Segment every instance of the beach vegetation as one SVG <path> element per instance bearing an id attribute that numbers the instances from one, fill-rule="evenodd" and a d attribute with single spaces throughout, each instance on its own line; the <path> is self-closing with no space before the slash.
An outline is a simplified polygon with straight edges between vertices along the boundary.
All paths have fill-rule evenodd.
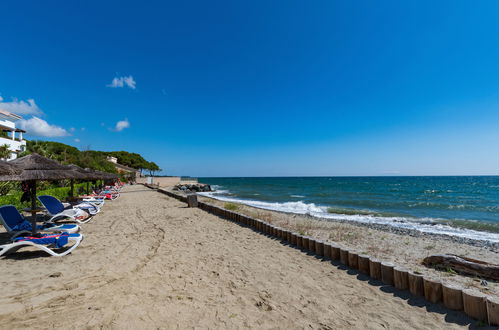
<path id="1" fill-rule="evenodd" d="M 5 160 L 7 160 L 9 157 L 11 153 L 10 149 L 8 144 L 2 144 L 4 145 L 0 145 L 0 159 Z"/>
<path id="2" fill-rule="evenodd" d="M 61 182 L 55 183 L 39 181 L 40 185 L 38 186 L 37 195 L 49 195 L 53 196 L 62 201 L 66 199 L 70 194 L 70 189 L 69 180 L 62 180 Z M 23 194 L 20 188 L 20 183 L 11 182 L 13 184 L 8 186 L 12 189 L 8 193 L 0 196 L 0 205 L 14 205 L 19 211 L 30 206 L 30 201 L 28 200 L 21 202 L 21 198 Z M 81 183 L 77 184 L 74 184 L 74 192 L 83 191 L 86 189 L 86 183 Z"/>
<path id="3" fill-rule="evenodd" d="M 428 245 L 423 248 L 426 250 L 431 250 L 435 248 L 435 245 Z"/>
<path id="4" fill-rule="evenodd" d="M 235 204 L 236 203 L 232 203 L 228 202 L 230 203 L 226 203 L 225 202 L 224 207 L 226 210 L 235 211 L 239 209 L 239 205 Z"/>
<path id="5" fill-rule="evenodd" d="M 108 157 L 113 157 L 117 158 L 118 163 L 126 166 L 140 170 L 147 170 L 152 174 L 161 170 L 157 164 L 145 160 L 140 154 L 123 151 L 113 151 L 109 152 L 90 150 L 80 150 L 72 146 L 60 142 L 31 140 L 27 142 L 26 150 L 18 156 L 21 157 L 33 153 L 37 153 L 43 156 L 57 161 L 63 164 L 75 164 L 83 168 L 88 168 L 105 172 L 116 173 L 116 169 L 114 165 L 106 159 Z M 0 156 L 1 159 L 1 151 Z"/>

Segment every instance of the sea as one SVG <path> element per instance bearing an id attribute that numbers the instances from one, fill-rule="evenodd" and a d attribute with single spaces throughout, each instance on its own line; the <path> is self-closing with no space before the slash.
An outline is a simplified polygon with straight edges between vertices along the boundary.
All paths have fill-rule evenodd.
<path id="1" fill-rule="evenodd" d="M 258 208 L 297 214 L 304 214 L 325 220 L 335 220 L 387 225 L 425 232 L 499 243 L 499 176 L 429 176 L 389 177 L 255 177 L 221 178 L 199 178 L 199 182 L 210 184 L 215 191 L 200 194 L 223 201 L 241 203 Z"/>

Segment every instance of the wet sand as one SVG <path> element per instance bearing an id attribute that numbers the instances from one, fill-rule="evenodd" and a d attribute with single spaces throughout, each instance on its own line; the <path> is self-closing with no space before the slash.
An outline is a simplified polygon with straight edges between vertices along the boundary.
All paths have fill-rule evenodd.
<path id="1" fill-rule="evenodd" d="M 373 329 L 444 329 L 464 328 L 478 323 L 457 312 L 451 312 L 440 306 L 427 304 L 421 299 L 410 298 L 406 294 L 367 281 L 359 275 L 285 245 L 280 242 L 246 228 L 211 215 L 199 209 L 188 209 L 183 203 L 142 186 L 127 186 L 118 200 L 107 203 L 101 213 L 83 227 L 84 241 L 72 254 L 62 258 L 47 257 L 42 253 L 23 250 L 7 258 L 0 259 L 0 279 L 2 291 L 0 298 L 0 325 L 10 328 L 102 328 L 106 329 L 199 328 L 305 328 L 336 329 L 340 328 Z"/>

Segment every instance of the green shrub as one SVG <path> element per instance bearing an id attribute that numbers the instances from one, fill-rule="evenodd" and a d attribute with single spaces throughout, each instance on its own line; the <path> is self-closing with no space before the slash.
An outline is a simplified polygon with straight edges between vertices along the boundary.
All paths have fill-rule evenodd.
<path id="1" fill-rule="evenodd" d="M 239 205 L 232 203 L 226 203 L 225 202 L 224 207 L 226 210 L 235 211 L 239 209 Z"/>

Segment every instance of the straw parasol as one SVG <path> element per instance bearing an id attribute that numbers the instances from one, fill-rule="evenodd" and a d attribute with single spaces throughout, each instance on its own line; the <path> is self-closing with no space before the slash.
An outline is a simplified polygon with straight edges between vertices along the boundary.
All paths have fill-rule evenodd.
<path id="1" fill-rule="evenodd" d="M 0 174 L 1 176 L 6 175 L 13 175 L 21 173 L 22 170 L 11 163 L 10 163 L 6 161 L 1 161 L 0 159 Z"/>
<path id="2" fill-rule="evenodd" d="M 16 175 L 7 175 L 0 177 L 0 180 L 5 181 L 28 181 L 31 192 L 31 207 L 30 211 L 33 215 L 37 212 L 36 203 L 36 181 L 49 180 L 76 179 L 82 178 L 82 175 L 74 171 L 70 170 L 67 166 L 60 164 L 56 161 L 46 158 L 35 153 L 33 153 L 9 162 L 23 172 Z M 32 219 L 32 234 L 36 235 L 36 219 L 34 215 Z"/>

